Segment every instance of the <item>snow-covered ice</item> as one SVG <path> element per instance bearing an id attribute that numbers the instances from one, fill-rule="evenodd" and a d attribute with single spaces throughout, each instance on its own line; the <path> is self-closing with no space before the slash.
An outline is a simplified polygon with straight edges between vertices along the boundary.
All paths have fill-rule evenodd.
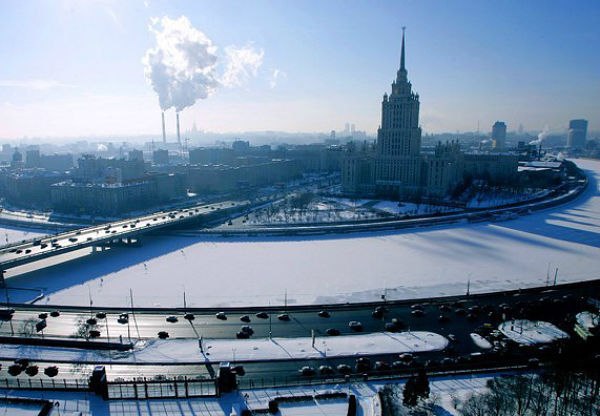
<path id="1" fill-rule="evenodd" d="M 552 324 L 544 321 L 516 320 L 510 320 L 500 324 L 498 329 L 506 336 L 519 344 L 528 345 L 533 345 L 537 344 L 550 343 L 560 339 L 569 338 L 569 335 Z"/>
<path id="2" fill-rule="evenodd" d="M 576 314 L 576 321 L 580 326 L 589 330 L 597 327 L 600 323 L 600 315 L 587 311 Z"/>
<path id="3" fill-rule="evenodd" d="M 468 224 L 464 223 L 418 229 L 337 235 L 290 237 L 260 237 L 180 236 L 168 235 L 143 238 L 143 249 L 122 248 L 38 271 L 11 277 L 12 271 L 7 272 L 9 287 L 42 289 L 46 295 L 39 303 L 87 305 L 90 290 L 97 306 L 129 305 L 129 288 L 133 290 L 136 306 L 179 306 L 185 290 L 189 307 L 284 304 L 286 295 L 288 304 L 307 304 L 325 302 L 376 301 L 385 293 L 388 299 L 464 294 L 469 280 L 471 293 L 545 285 L 548 271 L 558 270 L 558 283 L 594 279 L 600 277 L 600 197 L 598 191 L 600 176 L 600 161 L 577 160 L 578 164 L 590 172 L 590 186 L 578 199 L 562 206 L 501 222 Z M 13 301 L 30 301 L 40 292 L 20 290 L 10 294 Z"/>
<path id="4" fill-rule="evenodd" d="M 203 339 L 203 353 L 200 349 L 198 340 L 194 339 L 150 340 L 137 344 L 134 353 L 108 353 L 89 350 L 85 351 L 66 348 L 0 344 L 0 356 L 7 358 L 27 357 L 33 360 L 39 359 L 54 360 L 76 360 L 90 362 L 106 362 L 110 358 L 113 362 L 130 361 L 150 363 L 169 362 L 206 362 L 234 361 L 306 359 L 362 355 L 436 351 L 444 349 L 449 341 L 443 336 L 429 332 L 414 331 L 413 332 L 366 334 L 316 338 L 313 348 L 311 337 L 286 338 L 260 338 L 243 340 L 227 339 Z"/>
<path id="5" fill-rule="evenodd" d="M 18 228 L 11 226 L 4 225 L 0 227 L 0 246 L 8 244 L 13 243 L 19 242 L 23 240 L 27 240 L 38 236 L 43 235 L 50 233 L 49 231 L 40 229 L 28 228 Z"/>

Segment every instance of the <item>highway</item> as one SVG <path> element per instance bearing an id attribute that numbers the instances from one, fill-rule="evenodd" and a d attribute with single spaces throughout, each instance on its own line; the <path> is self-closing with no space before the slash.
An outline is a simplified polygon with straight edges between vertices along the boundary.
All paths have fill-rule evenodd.
<path id="1" fill-rule="evenodd" d="M 357 334 L 347 326 L 350 320 L 358 320 L 364 325 L 361 333 L 374 333 L 389 330 L 432 331 L 451 338 L 450 346 L 445 351 L 415 354 L 416 360 L 422 364 L 428 361 L 439 364 L 445 359 L 455 361 L 462 357 L 470 358 L 473 353 L 488 353 L 471 342 L 471 332 L 491 333 L 502 320 L 517 318 L 540 319 L 554 323 L 574 337 L 571 320 L 575 313 L 589 307 L 587 297 L 600 295 L 600 280 L 590 282 L 483 295 L 388 302 L 359 305 L 322 305 L 318 307 L 290 307 L 286 309 L 224 309 L 226 320 L 218 319 L 215 315 L 219 310 L 166 310 L 106 311 L 78 309 L 60 311 L 60 316 L 47 316 L 44 337 L 68 337 L 77 333 L 78 328 L 86 329 L 84 321 L 93 316 L 98 322 L 99 340 L 107 340 L 107 333 L 112 341 L 145 338 L 156 338 L 158 331 L 167 331 L 171 338 L 235 338 L 242 325 L 251 325 L 254 330 L 253 338 L 265 338 L 271 332 L 273 337 L 287 337 L 310 336 L 310 330 L 314 329 L 318 337 L 327 337 L 326 329 L 335 328 L 345 335 Z M 237 362 L 245 367 L 246 374 L 242 379 L 248 386 L 252 383 L 271 385 L 307 382 L 307 378 L 298 372 L 301 367 L 309 366 L 316 370 L 323 364 L 335 368 L 340 364 L 348 364 L 357 378 L 362 372 L 355 368 L 356 356 L 303 360 L 257 361 Z M 113 358 L 122 353 L 102 352 L 110 379 L 132 380 L 137 377 L 147 378 L 184 376 L 210 378 L 218 364 L 205 365 L 201 354 L 190 356 L 189 362 L 141 363 L 116 363 Z M 31 332 L 31 324 L 40 320 L 39 314 L 53 312 L 42 307 L 25 307 L 17 307 L 12 319 L 0 322 L 0 335 L 22 335 L 42 337 L 42 333 Z M 85 379 L 94 367 L 94 362 L 53 362 L 37 362 L 40 368 L 50 365 L 58 365 L 62 377 L 70 379 Z M 390 367 L 399 360 L 397 353 L 371 356 L 372 363 L 383 361 Z M 0 353 L 0 386 L 3 378 L 10 379 L 6 371 L 13 361 Z M 408 369 L 404 366 L 393 370 L 381 370 L 378 374 L 393 374 Z M 128 323 L 121 324 L 116 321 L 122 312 L 128 312 Z M 526 363 L 527 359 L 518 355 L 508 363 Z M 386 309 L 382 316 L 373 316 L 377 305 Z M 276 319 L 281 312 L 290 315 L 289 322 Z M 335 371 L 333 375 L 321 376 L 317 373 L 315 379 L 343 376 Z M 393 330 L 388 326 L 394 318 L 400 323 Z M 194 313 L 194 319 L 190 321 L 184 318 L 184 313 Z M 270 318 L 256 318 L 258 312 L 266 312 Z M 177 316 L 177 323 L 166 322 L 169 316 Z M 330 317 L 318 316 L 321 310 L 328 310 Z M 251 322 L 241 321 L 246 314 Z M 494 365 L 494 357 L 485 359 Z M 423 311 L 422 315 L 413 313 L 417 309 Z M 492 339 L 502 339 L 496 334 Z"/>
<path id="2" fill-rule="evenodd" d="M 204 220 L 215 215 L 227 215 L 231 212 L 240 210 L 250 205 L 250 201 L 225 201 L 217 203 L 207 204 L 174 210 L 157 212 L 150 215 L 108 223 L 29 240 L 0 247 L 0 270 L 4 270 L 60 254 L 88 247 L 103 247 L 121 243 L 135 242 L 142 234 L 150 233 L 163 228 L 180 226 L 192 222 Z"/>

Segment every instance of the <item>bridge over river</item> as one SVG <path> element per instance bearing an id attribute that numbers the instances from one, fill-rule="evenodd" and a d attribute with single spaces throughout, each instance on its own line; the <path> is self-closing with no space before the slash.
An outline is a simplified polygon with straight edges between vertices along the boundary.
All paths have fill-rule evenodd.
<path id="1" fill-rule="evenodd" d="M 175 210 L 157 212 L 152 214 L 93 226 L 69 231 L 57 234 L 39 237 L 0 247 L 0 285 L 4 285 L 4 274 L 7 269 L 17 267 L 44 259 L 84 248 L 91 247 L 96 251 L 102 251 L 108 246 L 134 244 L 139 242 L 142 235 L 169 228 L 179 228 L 204 223 L 242 211 L 250 206 L 250 201 L 227 201 L 217 203 L 201 205 Z"/>

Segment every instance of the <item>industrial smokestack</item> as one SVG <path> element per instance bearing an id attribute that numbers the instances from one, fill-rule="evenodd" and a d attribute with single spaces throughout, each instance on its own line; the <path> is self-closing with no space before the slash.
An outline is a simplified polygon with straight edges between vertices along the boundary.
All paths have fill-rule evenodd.
<path id="1" fill-rule="evenodd" d="M 179 116 L 179 112 L 176 112 L 177 130 L 177 138 L 179 145 L 181 145 L 180 130 Z"/>
<path id="2" fill-rule="evenodd" d="M 162 113 L 162 129 L 163 143 L 166 143 L 166 136 L 165 123 L 165 119 L 164 110 Z"/>

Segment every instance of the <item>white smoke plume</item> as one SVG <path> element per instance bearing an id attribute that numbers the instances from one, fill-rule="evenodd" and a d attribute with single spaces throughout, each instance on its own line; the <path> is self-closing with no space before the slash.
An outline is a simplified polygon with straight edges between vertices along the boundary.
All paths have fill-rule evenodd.
<path id="1" fill-rule="evenodd" d="M 255 49 L 251 44 L 241 47 L 228 46 L 224 49 L 225 53 L 224 72 L 220 75 L 217 66 L 217 48 L 204 33 L 193 27 L 189 19 L 184 16 L 176 19 L 165 18 L 152 18 L 149 29 L 156 37 L 156 46 L 147 51 L 143 59 L 146 78 L 158 95 L 160 106 L 163 111 L 173 107 L 179 111 L 194 104 L 199 99 L 205 99 L 220 86 L 231 87 L 240 86 L 250 78 L 256 76 L 263 61 L 264 51 Z"/>
<path id="2" fill-rule="evenodd" d="M 224 86 L 229 87 L 240 86 L 250 78 L 256 76 L 263 61 L 264 52 L 262 49 L 257 52 L 250 44 L 240 48 L 233 46 L 229 46 L 225 48 L 227 64 L 224 74 L 221 78 L 221 82 Z"/>
<path id="3" fill-rule="evenodd" d="M 199 99 L 206 99 L 219 85 L 215 72 L 217 58 L 216 54 L 217 48 L 205 34 L 194 28 L 184 15 L 174 20 L 167 17 L 152 19 L 149 29 L 156 37 L 156 47 L 148 50 L 143 59 L 146 77 L 158 95 L 160 106 L 162 110 L 173 107 L 178 111 L 192 105 Z"/>

